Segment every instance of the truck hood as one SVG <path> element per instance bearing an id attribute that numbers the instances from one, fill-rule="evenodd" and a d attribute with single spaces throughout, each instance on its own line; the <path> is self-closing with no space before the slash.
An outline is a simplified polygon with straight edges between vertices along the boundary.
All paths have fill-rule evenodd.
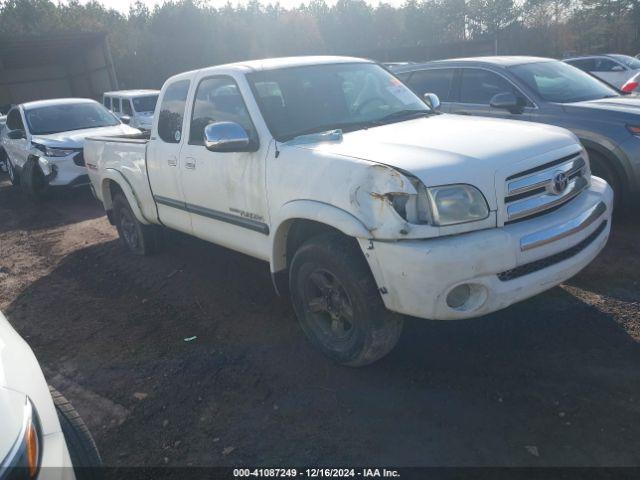
<path id="1" fill-rule="evenodd" d="M 635 95 L 624 96 L 594 100 L 572 103 L 562 105 L 565 112 L 571 115 L 580 116 L 591 115 L 596 116 L 600 119 L 620 120 L 623 121 L 632 118 L 638 119 L 638 115 L 640 115 L 640 97 Z"/>
<path id="2" fill-rule="evenodd" d="M 124 124 L 120 124 L 115 126 L 92 128 L 52 134 L 46 135 L 35 135 L 31 138 L 33 142 L 56 148 L 82 148 L 84 144 L 84 140 L 88 137 L 95 136 L 111 136 L 141 133 L 139 130 Z"/>
<path id="3" fill-rule="evenodd" d="M 569 131 L 556 127 L 540 124 L 509 120 L 442 114 L 343 134 L 342 141 L 319 143 L 301 146 L 332 154 L 351 157 L 387 165 L 413 174 L 427 186 L 461 183 L 471 184 L 479 188 L 489 197 L 495 197 L 495 182 L 496 172 L 550 151 L 573 145 L 579 150 L 578 139 Z"/>
<path id="4" fill-rule="evenodd" d="M 0 431 L 3 435 L 0 435 L 0 463 L 12 450 L 22 431 L 26 396 L 23 394 L 0 386 Z"/>

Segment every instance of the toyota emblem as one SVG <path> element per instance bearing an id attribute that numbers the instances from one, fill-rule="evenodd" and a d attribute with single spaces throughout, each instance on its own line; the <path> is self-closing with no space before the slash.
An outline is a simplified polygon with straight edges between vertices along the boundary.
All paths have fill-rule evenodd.
<path id="1" fill-rule="evenodd" d="M 558 195 L 562 193 L 567 187 L 569 180 L 564 172 L 560 172 L 555 173 L 552 179 L 552 189 L 554 194 Z"/>

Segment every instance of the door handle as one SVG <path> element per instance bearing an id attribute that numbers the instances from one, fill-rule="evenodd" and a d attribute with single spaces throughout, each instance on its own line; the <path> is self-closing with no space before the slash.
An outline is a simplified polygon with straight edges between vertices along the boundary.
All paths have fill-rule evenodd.
<path id="1" fill-rule="evenodd" d="M 186 157 L 188 158 L 185 158 L 185 168 L 193 170 L 196 168 L 196 162 L 195 158 L 190 157 Z"/>
<path id="2" fill-rule="evenodd" d="M 169 166 L 177 166 L 178 161 L 176 156 L 172 156 L 168 158 L 167 162 Z"/>

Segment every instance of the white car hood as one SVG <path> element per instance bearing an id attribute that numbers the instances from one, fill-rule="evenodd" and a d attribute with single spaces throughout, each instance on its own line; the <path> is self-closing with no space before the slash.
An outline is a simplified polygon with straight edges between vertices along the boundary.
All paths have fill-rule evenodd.
<path id="1" fill-rule="evenodd" d="M 97 136 L 106 136 L 141 133 L 138 130 L 124 124 L 120 124 L 115 126 L 78 130 L 47 135 L 34 135 L 31 141 L 53 147 L 68 148 L 82 148 L 84 144 L 84 140 L 88 137 Z"/>
<path id="2" fill-rule="evenodd" d="M 560 128 L 541 124 L 518 121 L 444 114 L 347 133 L 340 142 L 317 143 L 312 148 L 329 152 L 384 164 L 410 172 L 418 177 L 428 186 L 452 181 L 472 183 L 479 173 L 488 172 L 492 175 L 507 162 L 516 163 L 541 154 L 577 143 L 576 137 L 568 131 Z"/>
<path id="3" fill-rule="evenodd" d="M 541 124 L 518 121 L 442 114 L 433 116 L 356 131 L 344 134 L 342 140 L 299 145 L 303 147 L 331 154 L 351 157 L 387 165 L 413 174 L 427 186 L 463 183 L 474 185 L 489 197 L 495 197 L 495 179 L 497 171 L 539 155 L 575 144 L 576 150 L 580 148 L 577 138 L 568 130 Z"/>

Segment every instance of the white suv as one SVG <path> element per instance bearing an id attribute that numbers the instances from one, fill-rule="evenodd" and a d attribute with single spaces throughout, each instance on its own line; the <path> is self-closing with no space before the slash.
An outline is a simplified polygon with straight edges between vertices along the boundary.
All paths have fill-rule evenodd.
<path id="1" fill-rule="evenodd" d="M 153 121 L 153 116 L 157 100 L 160 92 L 157 90 L 124 90 L 120 91 L 106 92 L 103 95 L 103 105 L 119 117 L 123 122 L 133 127 L 146 131 L 150 131 Z"/>

